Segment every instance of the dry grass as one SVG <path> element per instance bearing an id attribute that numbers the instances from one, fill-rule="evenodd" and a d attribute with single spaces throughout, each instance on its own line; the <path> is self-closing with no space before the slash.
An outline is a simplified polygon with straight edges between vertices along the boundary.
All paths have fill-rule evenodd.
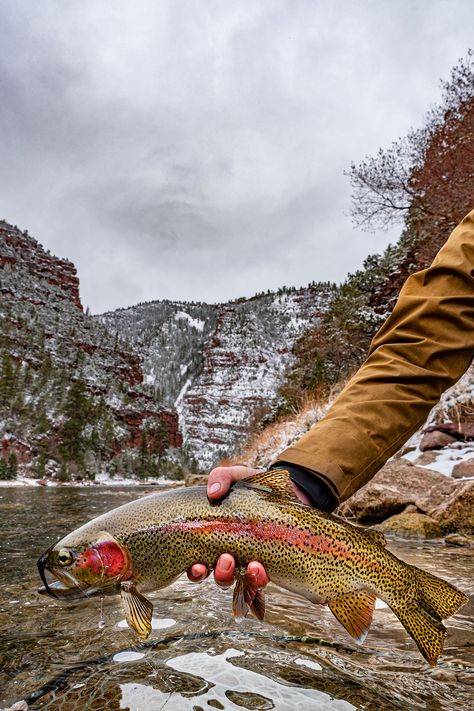
<path id="1" fill-rule="evenodd" d="M 241 452 L 234 460 L 251 466 L 267 466 L 278 457 L 279 453 L 294 443 L 318 421 L 323 417 L 338 394 L 344 386 L 345 381 L 333 387 L 328 397 L 324 398 L 317 398 L 307 395 L 304 399 L 300 409 L 295 413 L 267 426 L 263 431 L 257 433 L 251 437 Z"/>

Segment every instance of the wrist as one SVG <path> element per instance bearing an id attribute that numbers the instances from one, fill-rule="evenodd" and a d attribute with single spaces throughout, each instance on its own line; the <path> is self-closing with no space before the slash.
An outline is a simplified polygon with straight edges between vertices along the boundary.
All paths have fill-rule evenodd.
<path id="1" fill-rule="evenodd" d="M 291 481 L 302 491 L 309 501 L 310 505 L 314 507 L 329 513 L 333 511 L 338 505 L 338 501 L 322 477 L 316 472 L 304 468 L 294 464 L 279 460 L 270 466 L 270 469 L 285 469 L 289 472 Z"/>

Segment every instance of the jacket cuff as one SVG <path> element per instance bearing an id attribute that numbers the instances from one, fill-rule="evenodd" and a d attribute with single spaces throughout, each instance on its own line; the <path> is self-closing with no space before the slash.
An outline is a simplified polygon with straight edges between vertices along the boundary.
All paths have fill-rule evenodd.
<path id="1" fill-rule="evenodd" d="M 338 503 L 336 498 L 322 478 L 315 472 L 281 460 L 271 465 L 270 469 L 284 468 L 289 472 L 291 481 L 299 487 L 308 497 L 312 506 L 326 512 L 330 513 L 337 507 Z"/>

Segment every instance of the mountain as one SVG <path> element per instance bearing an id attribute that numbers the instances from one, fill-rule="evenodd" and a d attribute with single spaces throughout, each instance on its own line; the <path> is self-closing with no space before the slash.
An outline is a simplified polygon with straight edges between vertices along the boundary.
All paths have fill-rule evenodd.
<path id="1" fill-rule="evenodd" d="M 93 478 L 98 471 L 143 477 L 153 474 L 177 475 L 182 464 L 204 470 L 241 447 L 249 432 L 274 403 L 277 389 L 293 360 L 292 349 L 297 338 L 320 322 L 334 293 L 334 284 L 314 284 L 302 289 L 282 289 L 223 304 L 192 303 L 163 301 L 143 304 L 94 317 L 83 311 L 76 268 L 70 261 L 52 256 L 31 235 L 4 221 L 0 221 L 0 477 L 12 477 L 19 466 L 23 473 L 40 476 L 51 475 L 61 479 Z"/>
<path id="2" fill-rule="evenodd" d="M 1 459 L 0 476 L 13 476 L 19 464 L 23 472 L 39 475 L 52 474 L 63 479 L 93 477 L 97 471 L 146 474 L 173 468 L 165 454 L 168 448 L 179 447 L 182 442 L 176 414 L 158 405 L 151 389 L 144 382 L 140 357 L 115 334 L 110 333 L 104 324 L 83 312 L 76 269 L 71 262 L 52 255 L 27 233 L 4 221 L 0 221 L 0 433 Z"/>
<path id="3" fill-rule="evenodd" d="M 295 342 L 308 328 L 317 326 L 327 308 L 335 289 L 334 284 L 322 283 L 299 289 L 285 289 L 217 305 L 166 301 L 146 303 L 102 315 L 99 320 L 131 344 L 140 355 L 146 381 L 167 406 L 177 407 L 187 458 L 194 459 L 200 469 L 207 469 L 222 458 L 239 449 L 255 424 L 270 409 L 286 370 L 294 359 L 292 349 Z"/>

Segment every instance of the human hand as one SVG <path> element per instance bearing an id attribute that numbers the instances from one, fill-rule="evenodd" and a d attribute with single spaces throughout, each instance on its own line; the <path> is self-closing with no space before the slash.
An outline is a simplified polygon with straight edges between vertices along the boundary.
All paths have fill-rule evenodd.
<path id="1" fill-rule="evenodd" d="M 208 479 L 207 492 L 210 500 L 217 500 L 226 494 L 233 483 L 259 473 L 262 470 L 240 465 L 225 467 L 219 467 L 212 470 Z M 235 566 L 235 561 L 232 555 L 225 553 L 218 558 L 214 573 L 216 583 L 223 587 L 228 587 L 234 582 Z M 247 568 L 247 576 L 251 577 L 255 586 L 260 588 L 265 586 L 269 581 L 264 568 L 258 561 L 251 561 Z M 195 563 L 187 570 L 188 578 L 193 582 L 202 582 L 210 573 L 206 565 L 199 563 Z M 309 500 L 306 496 L 296 485 L 292 484 L 298 497 L 303 503 L 310 504 Z"/>

